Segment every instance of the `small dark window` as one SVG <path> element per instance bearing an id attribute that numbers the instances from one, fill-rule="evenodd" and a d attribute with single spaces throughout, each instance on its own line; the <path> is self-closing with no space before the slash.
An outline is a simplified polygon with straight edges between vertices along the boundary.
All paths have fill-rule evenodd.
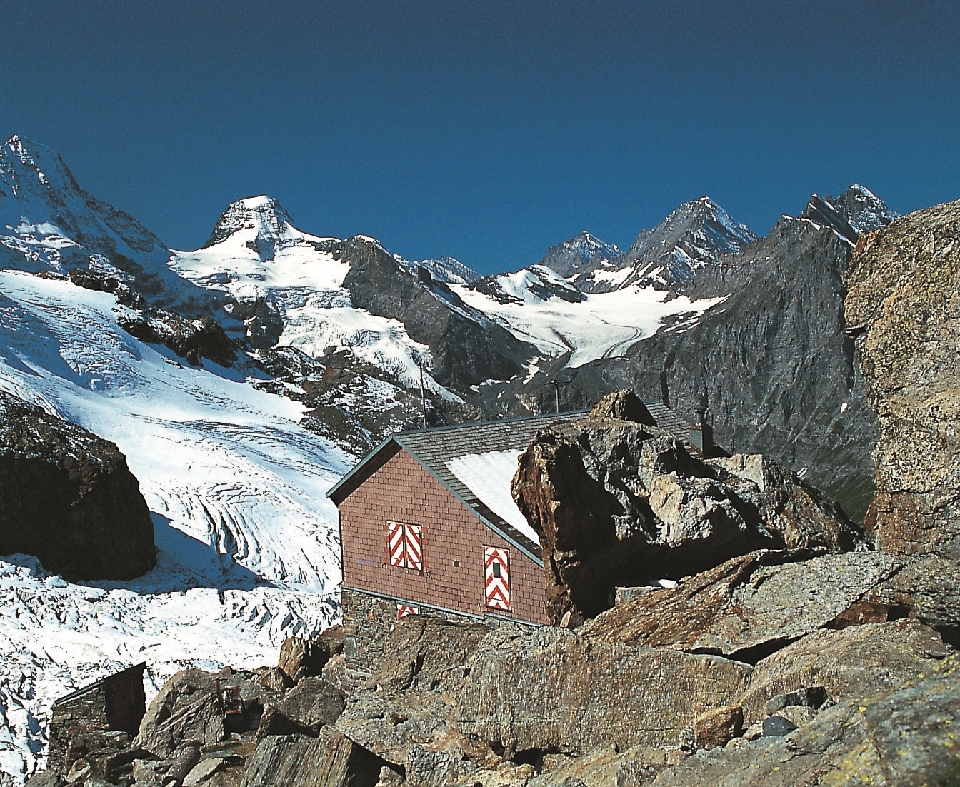
<path id="1" fill-rule="evenodd" d="M 492 569 L 493 574 L 494 578 L 501 578 L 501 567 L 499 562 L 493 562 Z"/>

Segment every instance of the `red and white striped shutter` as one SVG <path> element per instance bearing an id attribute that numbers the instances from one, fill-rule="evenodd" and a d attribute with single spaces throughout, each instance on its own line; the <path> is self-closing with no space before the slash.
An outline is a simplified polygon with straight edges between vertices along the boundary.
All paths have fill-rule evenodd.
<path id="1" fill-rule="evenodd" d="M 401 567 L 405 566 L 405 552 L 404 525 L 396 522 L 387 522 L 389 565 Z"/>
<path id="2" fill-rule="evenodd" d="M 486 606 L 495 609 L 510 610 L 510 602 L 509 559 L 507 550 L 493 547 L 485 547 L 484 553 L 485 563 L 485 600 Z"/>
<path id="3" fill-rule="evenodd" d="M 400 620 L 409 615 L 419 615 L 419 607 L 414 605 L 408 605 L 400 602 L 396 602 L 397 608 L 397 620 Z"/>
<path id="4" fill-rule="evenodd" d="M 418 571 L 423 571 L 423 557 L 422 526 L 409 524 L 405 526 L 405 537 L 406 567 Z"/>

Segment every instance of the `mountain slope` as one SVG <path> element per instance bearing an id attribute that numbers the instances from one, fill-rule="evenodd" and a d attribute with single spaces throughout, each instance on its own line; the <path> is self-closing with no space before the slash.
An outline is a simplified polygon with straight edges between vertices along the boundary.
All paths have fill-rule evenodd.
<path id="1" fill-rule="evenodd" d="M 8 264 L 21 270 L 67 273 L 75 269 L 118 270 L 132 277 L 135 289 L 156 307 L 177 307 L 195 317 L 208 308 L 209 295 L 173 274 L 166 264 L 170 254 L 163 242 L 128 214 L 90 195 L 81 188 L 60 156 L 45 146 L 14 136 L 0 147 L 0 245 Z"/>
<path id="2" fill-rule="evenodd" d="M 731 450 L 765 453 L 837 498 L 852 516 L 861 518 L 873 494 L 873 462 L 871 452 L 878 436 L 876 417 L 866 404 L 865 389 L 851 339 L 846 335 L 843 308 L 848 264 L 852 251 L 850 219 L 869 229 L 893 212 L 870 201 L 870 211 L 841 213 L 832 203 L 814 196 L 799 217 L 784 216 L 766 238 L 701 269 L 687 287 L 690 297 L 722 299 L 699 317 L 660 329 L 655 335 L 632 345 L 621 358 L 599 359 L 570 370 L 554 370 L 550 378 L 560 381 L 562 406 L 572 409 L 589 406 L 606 392 L 630 386 L 646 399 L 664 401 L 694 422 L 698 406 L 707 403 L 718 443 Z M 548 380 L 536 379 L 524 396 L 550 402 L 554 394 Z M 842 210 L 856 196 L 870 193 L 856 185 L 837 200 Z"/>

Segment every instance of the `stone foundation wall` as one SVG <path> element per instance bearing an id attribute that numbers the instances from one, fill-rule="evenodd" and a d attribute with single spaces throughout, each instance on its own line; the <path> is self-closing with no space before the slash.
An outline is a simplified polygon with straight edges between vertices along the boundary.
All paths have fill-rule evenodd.
<path id="1" fill-rule="evenodd" d="M 352 588 L 342 587 L 342 605 L 344 636 L 345 682 L 347 688 L 356 689 L 381 667 L 390 636 L 397 624 L 397 602 L 415 605 L 419 614 L 454 623 L 482 623 L 494 628 L 503 623 L 514 623 L 523 622 L 506 617 L 465 615 L 454 611 L 386 596 L 377 595 Z"/>

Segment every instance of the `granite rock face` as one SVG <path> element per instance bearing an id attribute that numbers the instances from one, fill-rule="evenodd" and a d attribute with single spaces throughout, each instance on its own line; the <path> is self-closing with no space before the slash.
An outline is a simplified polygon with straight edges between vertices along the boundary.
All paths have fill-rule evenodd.
<path id="1" fill-rule="evenodd" d="M 785 737 L 763 738 L 717 749 L 698 751 L 673 768 L 663 770 L 651 783 L 657 787 L 689 787 L 693 785 L 724 785 L 728 787 L 795 787 L 799 785 L 839 785 L 872 784 L 881 787 L 917 787 L 936 784 L 960 751 L 960 662 L 955 655 L 938 666 L 932 674 L 920 676 L 907 685 L 875 695 L 844 702 L 818 714 L 814 720 Z"/>
<path id="2" fill-rule="evenodd" d="M 37 556 L 47 570 L 58 572 L 68 579 L 129 579 L 142 575 L 154 567 L 156 560 L 152 519 L 137 482 L 116 445 L 6 393 L 0 392 L 0 555 L 21 552 Z"/>
<path id="3" fill-rule="evenodd" d="M 748 665 L 710 656 L 699 656 L 668 650 L 589 640 L 563 629 L 545 628 L 530 632 L 516 632 L 505 628 L 490 634 L 467 664 L 470 672 L 459 694 L 458 715 L 462 731 L 499 749 L 516 753 L 530 750 L 583 754 L 601 744 L 613 744 L 622 750 L 636 745 L 659 746 L 675 743 L 681 731 L 707 710 L 728 704 L 745 689 L 752 669 Z"/>
<path id="4" fill-rule="evenodd" d="M 935 554 L 960 560 L 960 434 L 955 428 L 960 412 L 960 367 L 955 344 L 960 331 L 960 201 L 912 213 L 879 232 L 863 237 L 857 247 L 846 305 L 848 328 L 855 337 L 869 389 L 870 402 L 880 420 L 880 439 L 877 449 L 877 495 L 868 518 L 879 548 L 901 554 Z"/>
<path id="5" fill-rule="evenodd" d="M 862 536 L 833 502 L 764 458 L 738 456 L 706 462 L 676 436 L 642 422 L 607 419 L 588 419 L 540 432 L 522 456 L 512 489 L 517 505 L 540 535 L 547 581 L 547 611 L 556 624 L 567 618 L 577 623 L 610 607 L 613 586 L 640 585 L 652 580 L 684 577 L 713 567 L 727 559 L 757 549 L 824 549 L 838 552 L 856 547 Z M 597 413 L 607 415 L 610 408 L 600 404 Z M 644 408 L 641 419 L 650 417 Z"/>
<path id="6" fill-rule="evenodd" d="M 960 367 L 956 352 L 960 316 L 960 201 L 912 213 L 877 232 L 861 237 L 854 258 L 846 306 L 849 331 L 856 338 L 871 403 L 880 420 L 880 438 L 876 453 L 876 497 L 864 522 L 881 550 L 906 557 L 908 563 L 880 594 L 889 602 L 906 604 L 922 620 L 940 628 L 954 643 L 960 643 L 960 434 L 955 427 L 960 413 Z"/>

